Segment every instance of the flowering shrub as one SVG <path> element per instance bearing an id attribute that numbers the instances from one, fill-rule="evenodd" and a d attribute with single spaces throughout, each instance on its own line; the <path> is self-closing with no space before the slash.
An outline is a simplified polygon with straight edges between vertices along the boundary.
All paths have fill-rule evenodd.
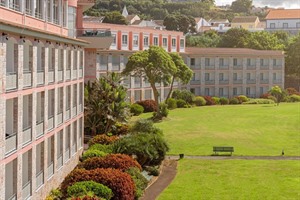
<path id="1" fill-rule="evenodd" d="M 288 94 L 289 95 L 295 95 L 293 94 L 300 96 L 300 92 L 299 92 L 294 88 L 287 88 L 286 91 Z"/>
<path id="2" fill-rule="evenodd" d="M 215 105 L 215 101 L 213 100 L 211 96 L 203 96 L 206 101 L 206 105 Z"/>
<path id="3" fill-rule="evenodd" d="M 94 144 L 102 144 L 106 145 L 111 144 L 117 140 L 120 139 L 116 136 L 108 136 L 104 134 L 100 134 L 102 135 L 97 135 L 90 140 L 89 142 L 89 146 L 93 145 Z"/>
<path id="4" fill-rule="evenodd" d="M 109 168 L 109 169 L 98 168 L 93 170 L 77 169 L 73 170 L 65 179 L 62 183 L 61 185 L 61 189 L 65 197 L 67 196 L 67 188 L 77 182 L 86 181 L 94 181 L 98 183 L 100 183 L 108 187 L 112 190 L 114 195 L 111 200 L 133 200 L 135 196 L 135 188 L 134 183 L 132 179 L 128 174 L 117 169 L 113 169 Z"/>
<path id="5" fill-rule="evenodd" d="M 111 168 L 118 169 L 122 171 L 124 171 L 130 168 L 131 167 L 135 167 L 141 170 L 141 167 L 139 163 L 131 157 L 127 155 L 123 154 L 110 154 L 104 157 L 94 157 L 86 160 L 78 165 L 78 167 L 88 169 L 86 170 L 90 170 L 98 168 Z"/>
<path id="6" fill-rule="evenodd" d="M 156 107 L 157 105 L 155 101 L 153 100 L 145 100 L 141 101 L 135 102 L 140 105 L 144 108 L 144 112 L 146 113 L 147 112 L 155 112 L 157 110 Z"/>

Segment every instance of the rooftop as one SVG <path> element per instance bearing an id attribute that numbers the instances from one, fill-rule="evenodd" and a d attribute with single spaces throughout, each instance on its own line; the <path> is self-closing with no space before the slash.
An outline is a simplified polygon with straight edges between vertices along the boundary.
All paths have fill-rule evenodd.
<path id="1" fill-rule="evenodd" d="M 266 19 L 300 19 L 300 9 L 272 9 L 274 10 L 270 10 L 266 17 Z"/>

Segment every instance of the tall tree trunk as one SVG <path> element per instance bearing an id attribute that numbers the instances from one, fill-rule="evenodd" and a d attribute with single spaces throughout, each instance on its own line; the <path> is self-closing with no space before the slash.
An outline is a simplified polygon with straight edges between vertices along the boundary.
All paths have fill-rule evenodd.
<path id="1" fill-rule="evenodd" d="M 169 99 L 173 89 L 173 85 L 174 83 L 175 77 L 173 76 L 171 84 L 171 87 L 169 92 L 166 98 L 166 101 Z"/>
<path id="2" fill-rule="evenodd" d="M 156 104 L 157 113 L 160 113 L 159 110 L 160 112 L 159 107 L 159 103 L 158 98 L 159 94 L 156 88 L 155 83 L 153 85 L 151 82 L 151 86 L 154 94 L 154 97 Z"/>

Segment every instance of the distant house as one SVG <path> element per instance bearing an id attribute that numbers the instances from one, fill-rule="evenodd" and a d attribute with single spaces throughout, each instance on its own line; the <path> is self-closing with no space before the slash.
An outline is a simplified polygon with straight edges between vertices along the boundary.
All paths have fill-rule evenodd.
<path id="1" fill-rule="evenodd" d="M 230 23 L 228 19 L 212 19 L 208 21 L 210 22 L 208 23 L 212 26 L 211 27 L 210 29 L 214 30 L 220 33 L 223 33 L 230 29 L 231 27 Z"/>
<path id="2" fill-rule="evenodd" d="M 196 26 L 196 31 L 199 32 L 205 32 L 205 31 L 210 29 L 211 25 L 210 23 L 203 18 L 195 18 Z"/>
<path id="3" fill-rule="evenodd" d="M 165 28 L 165 26 L 158 24 L 155 21 L 151 20 L 136 20 L 130 25 L 135 26 L 144 27 L 148 27 L 159 30 L 164 30 Z"/>
<path id="4" fill-rule="evenodd" d="M 258 17 L 256 16 L 237 16 L 235 17 L 234 17 L 231 23 L 231 27 L 234 28 L 243 28 L 248 30 L 252 29 L 256 29 L 257 28 L 260 21 Z"/>
<path id="5" fill-rule="evenodd" d="M 300 30 L 300 9 L 275 9 L 269 11 L 266 17 L 266 30 L 269 31 L 276 31 L 281 30 L 286 31 L 292 34 L 297 34 Z"/>
<path id="6" fill-rule="evenodd" d="M 127 10 L 126 5 L 123 9 L 122 14 L 126 19 L 129 25 L 133 24 L 135 21 L 140 20 L 141 20 L 139 16 L 137 15 L 129 15 Z"/>

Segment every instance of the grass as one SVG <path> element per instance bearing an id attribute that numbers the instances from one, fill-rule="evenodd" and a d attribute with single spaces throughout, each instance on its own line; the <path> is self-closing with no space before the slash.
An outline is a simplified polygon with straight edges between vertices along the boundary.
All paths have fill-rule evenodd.
<path id="1" fill-rule="evenodd" d="M 228 200 L 247 200 L 251 199 L 260 200 L 296 200 L 300 199 L 300 161 L 260 160 L 196 160 L 184 159 L 179 161 L 177 176 L 169 186 L 159 197 L 158 200 L 171 200 L 175 199 L 182 200 L 213 200 L 217 199 Z"/>
<path id="2" fill-rule="evenodd" d="M 283 148 L 286 155 L 300 156 L 300 103 L 283 103 L 279 106 L 269 105 L 239 105 L 217 106 L 208 106 L 171 110 L 167 119 L 160 123 L 155 123 L 159 128 L 163 129 L 166 138 L 170 146 L 169 154 L 176 154 L 183 153 L 186 155 L 212 155 L 212 146 L 233 146 L 235 149 L 234 155 L 265 155 L 274 156 L 281 155 Z M 151 117 L 152 113 L 142 114 L 141 118 Z"/>

